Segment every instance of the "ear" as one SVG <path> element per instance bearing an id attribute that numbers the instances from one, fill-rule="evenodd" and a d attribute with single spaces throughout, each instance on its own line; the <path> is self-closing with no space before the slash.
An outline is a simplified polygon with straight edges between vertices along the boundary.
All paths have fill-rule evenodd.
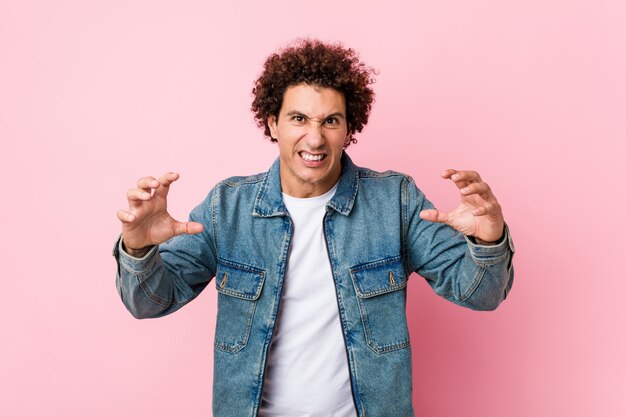
<path id="1" fill-rule="evenodd" d="M 348 129 L 345 137 L 344 142 L 343 148 L 346 149 L 348 145 L 352 142 L 350 140 L 351 136 L 350 131 L 350 126 L 348 123 Z"/>
<path id="2" fill-rule="evenodd" d="M 268 127 L 269 127 L 272 138 L 276 139 L 277 137 L 277 120 L 276 116 L 272 115 L 271 114 L 268 118 L 267 123 Z"/>

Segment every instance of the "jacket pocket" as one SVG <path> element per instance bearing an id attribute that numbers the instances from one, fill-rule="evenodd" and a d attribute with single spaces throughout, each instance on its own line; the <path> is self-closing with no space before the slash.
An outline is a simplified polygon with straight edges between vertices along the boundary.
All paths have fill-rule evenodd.
<path id="1" fill-rule="evenodd" d="M 410 345 L 408 329 L 406 318 L 406 287 L 407 279 L 400 256 L 363 264 L 352 268 L 350 272 L 357 296 L 360 314 L 367 344 L 375 352 L 379 354 L 408 347 Z"/>
<path id="2" fill-rule="evenodd" d="M 215 338 L 215 348 L 227 352 L 236 353 L 245 347 L 249 337 L 257 302 L 263 286 L 266 271 L 256 268 L 225 260 L 219 258 L 215 279 L 218 296 L 218 307 Z"/>

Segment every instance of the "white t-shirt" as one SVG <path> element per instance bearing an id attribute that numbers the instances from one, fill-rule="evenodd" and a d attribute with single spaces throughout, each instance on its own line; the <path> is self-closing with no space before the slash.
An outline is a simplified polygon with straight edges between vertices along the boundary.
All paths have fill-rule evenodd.
<path id="1" fill-rule="evenodd" d="M 321 196 L 309 198 L 294 198 L 283 193 L 283 199 L 291 217 L 294 227 L 278 319 L 270 348 L 259 415 L 261 417 L 356 417 L 356 412 L 351 391 L 347 354 L 342 333 L 335 288 L 323 231 L 323 221 L 326 203 L 333 197 L 337 185 Z"/>

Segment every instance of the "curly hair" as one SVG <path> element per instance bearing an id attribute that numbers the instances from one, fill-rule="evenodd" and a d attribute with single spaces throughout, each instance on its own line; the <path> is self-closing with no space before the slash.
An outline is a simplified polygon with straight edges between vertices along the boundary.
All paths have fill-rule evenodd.
<path id="1" fill-rule="evenodd" d="M 269 116 L 278 117 L 282 104 L 284 93 L 289 87 L 304 83 L 315 86 L 330 87 L 344 94 L 346 104 L 346 116 L 348 124 L 348 139 L 345 146 L 357 142 L 353 136 L 355 132 L 360 132 L 367 123 L 374 97 L 374 91 L 368 86 L 376 81 L 373 76 L 377 74 L 376 70 L 359 61 L 358 54 L 352 49 L 347 49 L 338 44 L 329 44 L 316 40 L 305 39 L 297 41 L 291 46 L 281 50 L 268 57 L 264 64 L 264 70 L 255 83 L 252 91 L 254 98 L 251 108 L 258 127 L 264 127 L 264 134 L 274 142 L 267 124 Z"/>

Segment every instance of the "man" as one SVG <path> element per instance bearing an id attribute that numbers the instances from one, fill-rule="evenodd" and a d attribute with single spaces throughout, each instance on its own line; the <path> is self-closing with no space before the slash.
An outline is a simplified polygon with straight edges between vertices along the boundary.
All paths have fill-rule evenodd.
<path id="1" fill-rule="evenodd" d="M 511 289 L 513 247 L 498 203 L 488 186 L 476 172 L 448 170 L 442 176 L 453 181 L 460 190 L 461 204 L 449 214 L 434 209 L 407 175 L 390 171 L 381 173 L 355 166 L 345 151 L 366 123 L 373 100 L 371 69 L 361 64 L 353 50 L 316 41 L 302 41 L 269 57 L 253 91 L 255 118 L 268 136 L 278 144 L 279 156 L 267 173 L 224 180 L 211 190 L 206 199 L 191 212 L 189 222 L 177 222 L 166 211 L 166 198 L 170 185 L 179 178 L 175 173 L 143 178 L 128 193 L 129 209 L 118 211 L 123 233 L 114 251 L 119 263 L 117 285 L 124 304 L 136 318 L 157 317 L 171 313 L 196 297 L 214 276 L 218 295 L 218 314 L 215 339 L 213 416 L 412 416 L 411 391 L 411 354 L 406 318 L 406 283 L 413 270 L 423 276 L 438 294 L 462 306 L 482 310 L 495 309 Z"/>

